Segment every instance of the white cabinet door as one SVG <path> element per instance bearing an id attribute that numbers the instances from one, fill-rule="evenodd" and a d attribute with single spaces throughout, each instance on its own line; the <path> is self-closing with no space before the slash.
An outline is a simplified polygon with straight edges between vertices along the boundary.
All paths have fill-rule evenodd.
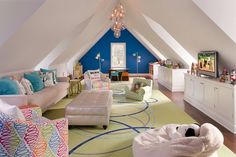
<path id="1" fill-rule="evenodd" d="M 220 114 L 223 117 L 230 121 L 233 121 L 234 119 L 234 111 L 233 90 L 229 88 L 225 87 L 215 87 L 216 97 L 217 102 L 215 104 L 215 108 L 216 112 Z"/>
<path id="2" fill-rule="evenodd" d="M 186 74 L 185 79 L 185 88 L 184 92 L 185 96 L 189 98 L 193 98 L 194 92 L 194 87 L 193 80 L 190 76 L 189 78 Z"/>
<path id="3" fill-rule="evenodd" d="M 216 94 L 214 88 L 215 88 L 213 84 L 209 83 L 205 83 L 205 87 L 204 98 L 204 103 L 205 107 L 208 107 L 209 109 L 213 109 L 215 104 L 215 96 L 217 96 L 217 92 Z"/>
<path id="4" fill-rule="evenodd" d="M 170 69 L 165 69 L 166 72 L 164 73 L 166 74 L 165 77 L 167 82 L 166 83 L 170 86 L 172 86 L 172 70 Z"/>
<path id="5" fill-rule="evenodd" d="M 163 80 L 163 70 L 161 66 L 159 66 L 158 69 L 158 76 L 159 74 L 158 80 L 161 81 Z"/>
<path id="6" fill-rule="evenodd" d="M 204 89 L 205 83 L 203 81 L 199 80 L 196 79 L 194 82 L 194 88 L 195 86 L 194 91 L 194 96 L 197 101 L 202 104 L 203 104 L 204 100 L 204 96 L 205 90 Z"/>

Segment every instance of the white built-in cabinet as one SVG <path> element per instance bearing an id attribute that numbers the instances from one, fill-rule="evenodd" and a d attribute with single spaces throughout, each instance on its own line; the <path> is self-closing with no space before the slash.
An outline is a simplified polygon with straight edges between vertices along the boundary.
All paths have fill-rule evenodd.
<path id="1" fill-rule="evenodd" d="M 177 92 L 184 91 L 184 74 L 188 72 L 186 71 L 189 69 L 173 69 L 162 66 L 158 66 L 158 82 L 164 86 L 168 89 L 173 92 Z"/>
<path id="2" fill-rule="evenodd" d="M 229 130 L 234 133 L 236 133 L 236 115 L 235 117 L 236 110 L 235 106 L 236 100 L 236 96 L 235 92 L 236 86 L 234 85 L 219 82 L 218 80 L 213 79 L 203 78 L 196 76 L 185 74 L 185 82 L 184 99 L 192 105 L 213 119 Z"/>

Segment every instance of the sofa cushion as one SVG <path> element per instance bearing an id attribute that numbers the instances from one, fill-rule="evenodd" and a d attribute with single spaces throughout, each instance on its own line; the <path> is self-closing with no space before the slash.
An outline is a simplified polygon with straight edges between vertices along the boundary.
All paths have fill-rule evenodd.
<path id="1" fill-rule="evenodd" d="M 19 90 L 17 85 L 13 80 L 9 79 L 0 79 L 0 95 L 15 95 L 19 94 Z"/>
<path id="2" fill-rule="evenodd" d="M 108 89 L 109 91 L 109 82 L 105 82 L 100 80 L 93 80 L 92 83 L 93 88 L 100 89 Z"/>
<path id="3" fill-rule="evenodd" d="M 34 73 L 26 73 L 28 74 L 24 74 L 24 78 L 28 79 L 31 83 L 33 87 L 33 91 L 36 92 L 37 92 L 43 89 L 44 88 L 44 84 L 42 80 L 39 75 L 40 74 Z"/>
<path id="4" fill-rule="evenodd" d="M 68 89 L 69 85 L 69 83 L 67 82 L 60 82 L 54 86 L 57 90 L 62 91 L 64 91 Z"/>
<path id="5" fill-rule="evenodd" d="M 41 107 L 41 108 L 44 112 L 46 108 L 47 109 L 48 106 L 55 103 L 57 95 L 64 91 L 67 91 L 68 85 L 68 83 L 66 82 L 60 82 L 56 84 L 56 85 L 44 88 L 44 89 L 38 92 L 36 92 L 32 95 L 29 95 L 28 98 L 28 102 L 31 104 L 35 104 Z"/>
<path id="6" fill-rule="evenodd" d="M 43 90 L 36 92 L 32 95 L 29 95 L 28 98 L 28 102 L 31 104 L 35 104 L 41 107 L 43 111 L 48 105 L 49 105 L 53 103 L 54 99 L 54 98 L 57 94 L 60 91 L 56 91 L 58 90 L 52 86 L 50 87 L 44 88 Z"/>

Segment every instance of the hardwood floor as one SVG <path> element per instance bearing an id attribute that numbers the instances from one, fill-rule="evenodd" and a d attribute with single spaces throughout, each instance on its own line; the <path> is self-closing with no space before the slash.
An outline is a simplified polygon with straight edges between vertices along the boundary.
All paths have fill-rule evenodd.
<path id="1" fill-rule="evenodd" d="M 209 117 L 194 107 L 189 104 L 188 102 L 184 101 L 184 93 L 182 92 L 172 92 L 163 86 L 159 84 L 157 85 L 156 85 L 158 89 L 170 99 L 174 102 L 179 106 L 194 119 L 200 124 L 206 123 L 206 122 L 210 123 L 214 125 L 223 133 L 224 137 L 224 144 L 232 151 L 236 154 L 236 134 L 234 134 L 229 131 Z"/>

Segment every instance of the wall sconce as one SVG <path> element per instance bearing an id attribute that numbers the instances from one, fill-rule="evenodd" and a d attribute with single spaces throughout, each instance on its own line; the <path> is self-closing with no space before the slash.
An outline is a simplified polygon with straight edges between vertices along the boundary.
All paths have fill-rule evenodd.
<path id="1" fill-rule="evenodd" d="M 134 55 L 132 56 L 136 57 L 136 71 L 138 75 L 138 65 L 141 61 L 141 57 L 138 53 L 138 52 L 132 54 Z"/>
<path id="2" fill-rule="evenodd" d="M 104 63 L 104 59 L 101 58 L 100 52 L 96 55 L 95 59 L 98 60 L 99 65 L 99 69 L 101 72 L 101 65 L 103 61 Z"/>

